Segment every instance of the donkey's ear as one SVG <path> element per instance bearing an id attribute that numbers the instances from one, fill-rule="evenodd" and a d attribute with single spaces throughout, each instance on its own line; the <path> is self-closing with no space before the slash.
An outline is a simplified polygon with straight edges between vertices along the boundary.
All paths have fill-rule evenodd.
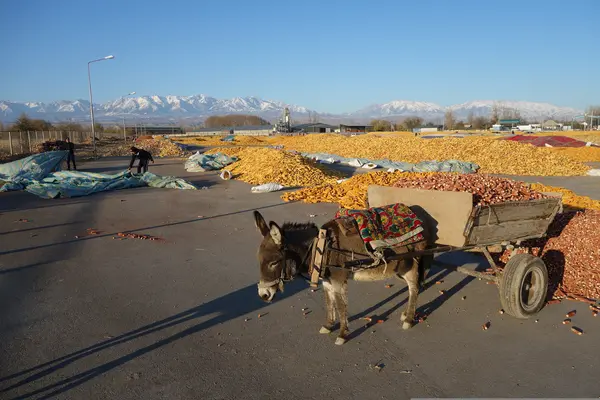
<path id="1" fill-rule="evenodd" d="M 281 246 L 283 241 L 283 236 L 281 230 L 278 225 L 274 222 L 270 222 L 270 235 L 272 239 L 276 245 Z"/>
<path id="2" fill-rule="evenodd" d="M 259 231 L 263 236 L 264 237 L 268 235 L 270 231 L 269 227 L 267 225 L 265 220 L 261 214 L 256 209 L 253 213 L 255 221 L 255 224 Z"/>

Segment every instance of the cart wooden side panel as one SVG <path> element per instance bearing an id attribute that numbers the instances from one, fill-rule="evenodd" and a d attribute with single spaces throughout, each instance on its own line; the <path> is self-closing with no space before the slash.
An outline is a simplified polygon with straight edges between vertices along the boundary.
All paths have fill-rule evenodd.
<path id="1" fill-rule="evenodd" d="M 465 235 L 467 239 L 467 245 L 486 245 L 504 242 L 511 242 L 533 238 L 543 237 L 561 206 L 561 198 L 544 199 L 494 204 L 481 207 L 475 207 L 465 230 Z"/>

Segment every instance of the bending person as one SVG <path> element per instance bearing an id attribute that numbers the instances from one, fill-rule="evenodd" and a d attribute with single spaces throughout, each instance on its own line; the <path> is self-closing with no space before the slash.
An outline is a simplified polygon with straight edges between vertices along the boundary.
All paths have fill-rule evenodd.
<path id="1" fill-rule="evenodd" d="M 136 158 L 140 160 L 137 169 L 137 173 L 141 173 L 143 168 L 143 172 L 148 172 L 148 161 L 154 162 L 152 155 L 148 151 L 134 147 L 131 147 L 132 156 L 130 164 L 128 170 L 131 170 Z"/>

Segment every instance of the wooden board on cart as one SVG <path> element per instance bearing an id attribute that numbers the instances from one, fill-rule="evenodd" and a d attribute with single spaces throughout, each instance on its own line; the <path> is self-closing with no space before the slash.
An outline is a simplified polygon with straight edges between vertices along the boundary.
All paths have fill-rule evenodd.
<path id="1" fill-rule="evenodd" d="M 389 187 L 376 185 L 370 185 L 368 189 L 368 207 L 377 207 L 397 203 L 403 203 L 412 209 L 419 218 L 426 220 L 433 229 L 436 239 L 435 244 L 462 247 L 466 245 L 465 229 L 471 216 L 473 200 L 472 193 Z"/>
<path id="2" fill-rule="evenodd" d="M 498 243 L 505 241 L 516 241 L 545 236 L 547 229 L 561 208 L 561 199 L 556 197 L 542 199 L 499 203 L 474 209 L 470 222 L 466 229 L 467 245 L 484 245 Z"/>
<path id="3" fill-rule="evenodd" d="M 436 237 L 435 244 L 459 247 L 496 244 L 504 242 L 514 242 L 526 239 L 544 236 L 555 215 L 562 210 L 561 198 L 557 196 L 543 199 L 500 203 L 479 207 L 472 207 L 472 194 L 464 192 L 456 192 L 388 187 L 373 185 L 368 187 L 368 197 L 369 207 L 376 207 L 396 203 L 406 204 L 422 219 L 427 220 L 433 228 Z"/>

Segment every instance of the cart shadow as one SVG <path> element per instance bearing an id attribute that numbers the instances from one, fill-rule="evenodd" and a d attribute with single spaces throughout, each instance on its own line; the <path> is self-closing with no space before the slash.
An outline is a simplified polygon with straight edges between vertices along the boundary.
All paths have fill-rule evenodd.
<path id="1" fill-rule="evenodd" d="M 563 282 L 566 262 L 564 253 L 560 250 L 552 249 L 546 250 L 549 240 L 560 236 L 565 228 L 569 223 L 577 214 L 578 210 L 568 210 L 557 216 L 548 228 L 546 237 L 538 239 L 532 239 L 523 242 L 519 247 L 540 248 L 539 253 L 548 270 L 548 289 L 546 301 L 550 301 L 556 291 L 561 288 Z"/>
<path id="2" fill-rule="evenodd" d="M 542 259 L 546 265 L 548 270 L 548 290 L 546 298 L 546 301 L 550 301 L 557 289 L 561 288 L 563 282 L 565 269 L 565 257 L 562 251 L 556 250 L 548 250 L 542 257 Z"/>
<path id="3" fill-rule="evenodd" d="M 0 389 L 0 393 L 6 394 L 16 390 L 28 390 L 28 392 L 15 398 L 23 399 L 39 396 L 50 398 L 69 391 L 97 377 L 105 374 L 151 352 L 218 325 L 226 323 L 250 313 L 254 313 L 270 305 L 257 297 L 256 286 L 253 284 L 229 293 L 208 302 L 103 341 L 52 360 L 0 378 L 0 382 L 9 385 Z M 304 282 L 294 281 L 287 285 L 285 293 L 281 293 L 280 300 L 294 296 L 308 287 Z M 123 348 L 115 358 L 105 362 L 100 362 L 93 366 L 85 365 L 102 358 L 101 353 L 126 343 L 130 344 L 127 348 Z M 72 375 L 66 377 L 65 368 L 77 369 Z M 32 387 L 38 381 L 43 381 L 43 385 L 40 389 Z M 155 340 L 149 345 L 145 336 Z M 173 328 L 177 329 L 177 333 L 171 333 Z"/>
<path id="4" fill-rule="evenodd" d="M 448 300 L 457 293 L 464 288 L 470 283 L 477 278 L 470 276 L 466 276 L 463 279 L 451 288 L 428 303 L 421 306 L 417 308 L 416 314 L 426 319 L 435 312 Z M 415 325 L 419 324 L 418 318 L 416 318 Z"/>

